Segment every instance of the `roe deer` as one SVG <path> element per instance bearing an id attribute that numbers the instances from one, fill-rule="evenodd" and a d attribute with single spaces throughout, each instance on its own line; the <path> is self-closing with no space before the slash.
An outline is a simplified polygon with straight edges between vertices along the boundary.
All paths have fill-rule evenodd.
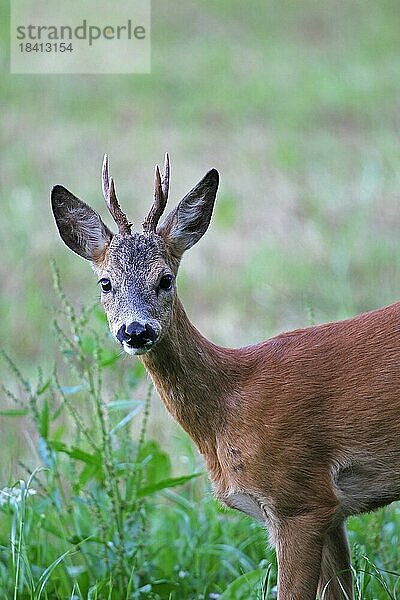
<path id="1" fill-rule="evenodd" d="M 154 202 L 140 232 L 131 234 L 131 225 L 120 207 L 105 157 L 102 174 L 103 192 L 109 210 L 119 229 L 114 235 L 95 211 L 59 184 L 53 188 L 51 198 L 55 220 L 62 239 L 75 252 L 91 262 L 99 278 L 101 297 L 112 334 L 128 354 L 140 356 L 169 412 L 191 436 L 204 457 L 217 497 L 227 504 L 264 522 L 276 547 L 278 562 L 278 600 L 315 600 L 316 594 L 330 600 L 353 598 L 351 564 L 344 523 L 346 517 L 389 504 L 400 497 L 400 303 L 348 319 L 292 331 L 241 349 L 222 348 L 207 340 L 190 322 L 178 297 L 175 283 L 181 256 L 203 236 L 210 222 L 219 181 L 218 171 L 210 170 L 159 225 L 169 196 L 169 163 L 167 155 L 162 175 L 156 166 Z"/>

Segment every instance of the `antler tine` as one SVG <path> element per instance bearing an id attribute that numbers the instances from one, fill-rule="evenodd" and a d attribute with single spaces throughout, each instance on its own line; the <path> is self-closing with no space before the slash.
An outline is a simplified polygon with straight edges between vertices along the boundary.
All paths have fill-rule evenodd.
<path id="1" fill-rule="evenodd" d="M 109 192 L 109 167 L 108 158 L 107 154 L 104 154 L 103 162 L 102 167 L 102 187 L 104 198 L 108 206 Z"/>
<path id="2" fill-rule="evenodd" d="M 129 222 L 127 217 L 120 207 L 116 194 L 115 186 L 113 178 L 109 176 L 109 166 L 107 154 L 104 155 L 102 170 L 102 182 L 103 194 L 109 211 L 117 225 L 119 233 L 123 235 L 130 235 L 132 224 Z"/>
<path id="3" fill-rule="evenodd" d="M 161 177 L 158 165 L 155 167 L 154 190 L 154 200 L 151 208 L 143 224 L 143 230 L 146 231 L 155 232 L 159 220 L 165 209 L 168 197 L 169 181 L 169 159 L 166 153 L 163 171 L 163 176 Z"/>
<path id="4" fill-rule="evenodd" d="M 165 199 L 165 203 L 167 203 L 169 194 L 169 189 L 170 167 L 169 154 L 166 152 L 165 156 L 163 170 L 162 179 L 161 181 L 163 194 Z"/>

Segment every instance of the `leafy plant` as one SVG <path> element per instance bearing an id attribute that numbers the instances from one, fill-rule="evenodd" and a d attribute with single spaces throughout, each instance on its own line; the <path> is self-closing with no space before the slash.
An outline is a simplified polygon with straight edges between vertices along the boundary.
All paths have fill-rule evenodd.
<path id="1" fill-rule="evenodd" d="M 139 378 L 125 388 L 126 394 L 106 403 L 103 376 L 108 367 L 115 364 L 119 354 L 107 350 L 107 345 L 90 323 L 94 310 L 84 310 L 79 316 L 64 295 L 57 270 L 54 266 L 54 283 L 71 333 L 67 335 L 57 319 L 54 324 L 61 353 L 66 361 L 68 375 L 73 377 L 73 385 L 63 385 L 57 367 L 46 380 L 39 370 L 38 382 L 34 386 L 24 378 L 17 365 L 3 351 L 3 355 L 19 385 L 20 396 L 9 390 L 4 391 L 16 408 L 1 411 L 3 416 L 14 417 L 30 414 L 36 429 L 36 438 L 41 465 L 33 471 L 27 465 L 28 479 L 2 490 L 0 497 L 0 508 L 3 519 L 2 530 L 11 532 L 9 545 L 4 544 L 0 558 L 0 580 L 7 597 L 19 598 L 66 597 L 73 589 L 76 597 L 97 594 L 119 598 L 134 597 L 152 580 L 145 542 L 148 534 L 147 501 L 154 493 L 183 484 L 197 476 L 200 472 L 173 478 L 169 459 L 155 441 L 147 440 L 146 433 L 152 389 L 150 384 L 142 401 L 130 397 L 138 391 Z M 129 424 L 141 418 L 137 438 L 131 438 Z"/>

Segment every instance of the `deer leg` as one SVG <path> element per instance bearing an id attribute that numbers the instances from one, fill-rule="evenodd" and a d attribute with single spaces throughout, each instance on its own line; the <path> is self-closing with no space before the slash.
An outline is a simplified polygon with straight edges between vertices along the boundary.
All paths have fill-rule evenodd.
<path id="1" fill-rule="evenodd" d="M 325 600 L 353 600 L 353 591 L 350 555 L 344 523 L 338 523 L 340 524 L 328 530 L 325 536 L 322 552 L 321 571 L 318 587 L 319 598 Z"/>
<path id="2" fill-rule="evenodd" d="M 327 524 L 325 518 L 321 518 L 320 514 L 309 513 L 304 515 L 288 518 L 281 522 L 276 532 L 276 547 L 278 563 L 278 600 L 316 600 L 317 588 L 320 575 L 322 552 Z"/>

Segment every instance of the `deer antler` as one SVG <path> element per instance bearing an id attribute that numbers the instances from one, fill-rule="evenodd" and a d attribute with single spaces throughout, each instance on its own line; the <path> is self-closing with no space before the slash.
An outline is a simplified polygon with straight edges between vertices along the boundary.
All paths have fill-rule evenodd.
<path id="1" fill-rule="evenodd" d="M 167 203 L 169 192 L 169 185 L 170 169 L 169 156 L 166 152 L 164 162 L 163 173 L 161 177 L 158 164 L 155 169 L 154 194 L 154 200 L 151 208 L 142 226 L 145 232 L 155 232 L 159 220 L 165 209 Z"/>
<path id="2" fill-rule="evenodd" d="M 113 178 L 109 176 L 109 167 L 107 154 L 104 155 L 102 170 L 102 185 L 103 193 L 108 209 L 117 225 L 119 233 L 123 235 L 130 235 L 132 225 L 123 211 L 120 206 L 116 195 L 115 186 Z"/>

